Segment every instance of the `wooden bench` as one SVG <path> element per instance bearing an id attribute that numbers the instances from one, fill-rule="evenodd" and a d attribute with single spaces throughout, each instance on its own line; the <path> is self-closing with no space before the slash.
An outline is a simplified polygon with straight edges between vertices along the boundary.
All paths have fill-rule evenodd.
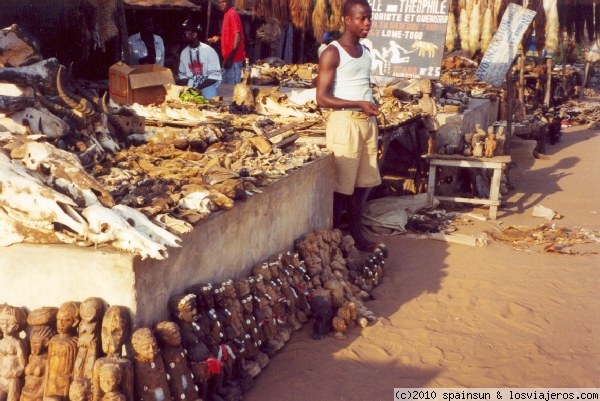
<path id="1" fill-rule="evenodd" d="M 489 205 L 489 219 L 497 219 L 497 210 L 500 203 L 499 199 L 501 172 L 503 167 L 512 161 L 510 156 L 497 156 L 493 158 L 483 158 L 467 157 L 455 155 L 435 155 L 426 155 L 422 156 L 429 161 L 430 165 L 429 169 L 428 188 L 427 190 L 429 195 L 434 196 L 441 201 L 446 201 L 475 204 Z M 437 167 L 444 167 L 474 168 L 493 169 L 493 174 L 490 185 L 490 193 L 488 199 L 469 198 L 448 196 L 435 196 L 436 173 Z"/>

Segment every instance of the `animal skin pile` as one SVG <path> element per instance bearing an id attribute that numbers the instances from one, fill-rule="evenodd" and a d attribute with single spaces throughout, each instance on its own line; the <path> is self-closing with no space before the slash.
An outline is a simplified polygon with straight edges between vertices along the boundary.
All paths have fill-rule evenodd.
<path id="1" fill-rule="evenodd" d="M 278 143 L 263 134 L 282 125 L 274 115 L 271 119 L 257 114 L 233 117 L 217 107 L 203 110 L 191 103 L 172 107 L 166 104 L 155 108 L 142 106 L 109 108 L 106 100 L 71 77 L 56 59 L 27 58 L 41 61 L 11 67 L 0 55 L 0 209 L 0 247 L 18 243 L 65 243 L 86 246 L 103 243 L 146 257 L 161 259 L 168 257 L 167 248 L 180 246 L 180 236 L 192 229 L 192 225 L 216 210 L 232 208 L 235 200 L 244 199 L 307 162 L 323 156 L 316 145 L 300 145 L 289 139 Z M 125 125 L 124 120 L 141 117 L 181 122 L 185 128 L 157 128 L 140 133 Z M 289 125 L 292 120 L 306 125 L 305 119 L 310 114 L 295 111 L 296 121 L 287 116 L 282 120 Z M 288 110 L 275 100 L 262 110 Z M 15 46 L 28 46 L 26 42 L 13 37 Z M 14 36 L 13 28 L 7 28 L 0 33 Z"/>

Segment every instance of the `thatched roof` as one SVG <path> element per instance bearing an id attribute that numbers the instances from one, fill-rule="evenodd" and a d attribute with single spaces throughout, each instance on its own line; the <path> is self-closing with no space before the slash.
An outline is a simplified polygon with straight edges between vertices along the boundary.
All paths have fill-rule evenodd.
<path id="1" fill-rule="evenodd" d="M 139 9 L 174 9 L 195 10 L 199 10 L 202 8 L 188 0 L 124 0 L 124 5 L 126 8 Z"/>

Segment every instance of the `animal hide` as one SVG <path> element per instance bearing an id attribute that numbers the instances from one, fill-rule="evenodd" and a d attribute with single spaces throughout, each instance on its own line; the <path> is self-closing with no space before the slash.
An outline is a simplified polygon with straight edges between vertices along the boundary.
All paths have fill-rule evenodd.
<path id="1" fill-rule="evenodd" d="M 458 35 L 456 23 L 456 20 L 453 13 L 449 12 L 448 21 L 446 34 L 445 41 L 447 52 L 451 52 L 454 51 L 455 45 L 456 40 Z"/>
<path id="2" fill-rule="evenodd" d="M 465 7 L 467 14 L 467 18 L 469 19 L 469 23 L 471 20 L 471 15 L 473 11 L 474 5 L 474 1 L 476 0 L 466 0 Z"/>
<path id="3" fill-rule="evenodd" d="M 295 28 L 304 30 L 308 25 L 311 15 L 311 5 L 312 5 L 310 0 L 290 0 L 289 5 L 290 15 L 290 19 L 292 23 Z"/>
<path id="4" fill-rule="evenodd" d="M 543 0 L 537 0 L 529 3 L 537 3 L 533 9 L 537 12 L 534 21 L 534 30 L 535 34 L 536 48 L 540 51 L 545 48 L 546 35 L 546 31 L 547 17 L 546 12 L 543 6 Z"/>
<path id="5" fill-rule="evenodd" d="M 330 29 L 333 31 L 343 31 L 344 24 L 343 23 L 342 8 L 343 4 L 343 0 L 330 0 L 331 15 L 330 18 Z"/>
<path id="6" fill-rule="evenodd" d="M 555 53 L 558 45 L 559 23 L 559 19 L 557 7 L 557 0 L 544 0 L 544 7 L 547 14 L 546 35 L 545 48 L 547 52 L 551 54 Z"/>
<path id="7" fill-rule="evenodd" d="M 481 37 L 481 50 L 484 54 L 492 40 L 493 34 L 493 15 L 492 6 L 490 5 L 486 10 L 484 15 L 483 22 Z"/>
<path id="8" fill-rule="evenodd" d="M 459 21 L 459 33 L 461 45 L 461 50 L 468 53 L 469 51 L 469 21 L 466 9 L 461 9 Z"/>
<path id="9" fill-rule="evenodd" d="M 473 7 L 469 22 L 469 51 L 472 56 L 477 50 L 479 43 L 481 33 L 480 28 L 480 13 L 479 9 L 478 4 L 474 4 L 476 5 Z"/>
<path id="10" fill-rule="evenodd" d="M 451 0 L 449 7 L 449 13 L 451 13 L 455 16 L 454 17 L 456 21 L 459 17 L 460 11 L 460 1 L 458 0 Z"/>
<path id="11" fill-rule="evenodd" d="M 323 36 L 325 32 L 329 31 L 329 19 L 327 13 L 327 5 L 326 0 L 316 0 L 315 8 L 312 14 L 312 21 L 313 35 L 316 40 L 320 41 Z"/>
<path id="12" fill-rule="evenodd" d="M 498 4 L 498 8 L 495 8 L 496 18 L 496 27 L 498 27 L 502 19 L 504 13 L 509 3 L 509 0 L 499 0 L 501 1 L 496 1 L 496 4 Z"/>

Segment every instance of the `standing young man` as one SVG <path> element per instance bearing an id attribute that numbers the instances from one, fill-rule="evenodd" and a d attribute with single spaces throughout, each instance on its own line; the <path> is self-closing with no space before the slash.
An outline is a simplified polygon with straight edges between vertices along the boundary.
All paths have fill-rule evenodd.
<path id="1" fill-rule="evenodd" d="M 224 12 L 222 27 L 221 32 L 221 36 L 213 36 L 206 41 L 211 44 L 221 41 L 221 51 L 223 59 L 223 83 L 233 84 L 241 82 L 241 71 L 245 58 L 244 35 L 241 19 L 233 6 L 233 0 L 218 0 L 217 5 L 220 10 Z"/>
<path id="2" fill-rule="evenodd" d="M 371 26 L 372 10 L 367 0 L 346 0 L 343 6 L 343 15 L 345 30 L 338 40 L 333 41 L 320 55 L 316 96 L 318 105 L 334 109 L 329 118 L 326 130 L 326 147 L 333 152 L 335 160 L 334 215 L 334 228 L 340 225 L 342 211 L 347 208 L 349 232 L 354 237 L 357 248 L 362 251 L 373 252 L 377 245 L 363 237 L 361 220 L 363 207 L 369 188 L 379 185 L 381 181 L 377 163 L 378 139 L 378 129 L 376 117 L 381 111 L 374 101 L 370 84 L 371 58 L 368 49 L 359 42 L 368 35 Z"/>
<path id="3" fill-rule="evenodd" d="M 181 51 L 178 78 L 178 82 L 189 87 L 199 90 L 206 99 L 210 99 L 217 96 L 217 89 L 221 81 L 221 69 L 218 56 L 215 50 L 207 44 L 200 42 L 199 36 L 201 31 L 201 24 L 191 20 L 186 20 L 183 24 L 184 33 L 188 45 Z"/>

